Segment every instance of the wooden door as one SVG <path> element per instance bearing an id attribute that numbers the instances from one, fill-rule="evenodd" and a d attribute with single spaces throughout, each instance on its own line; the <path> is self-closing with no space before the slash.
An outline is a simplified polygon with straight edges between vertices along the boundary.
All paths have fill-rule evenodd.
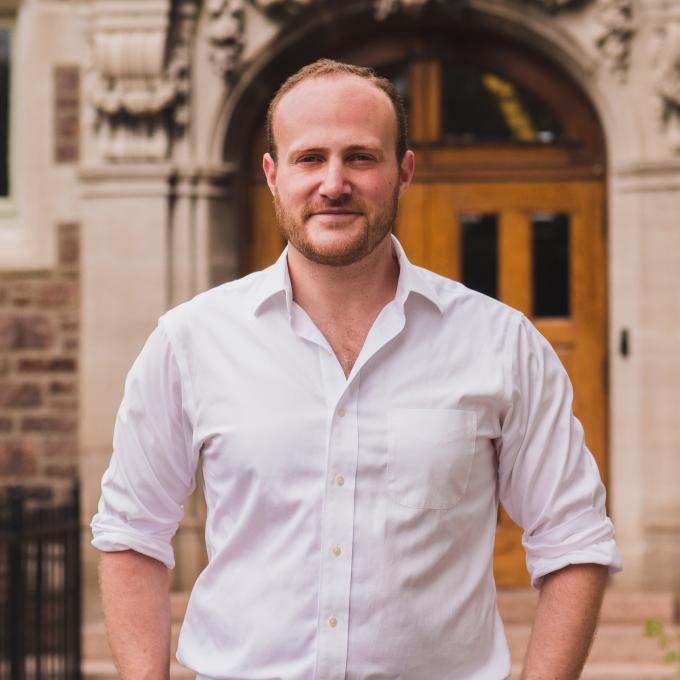
<path id="1" fill-rule="evenodd" d="M 605 369 L 606 365 L 604 291 L 604 248 L 602 222 L 602 186 L 599 181 L 570 182 L 481 183 L 477 184 L 451 183 L 416 184 L 404 198 L 396 233 L 414 262 L 458 281 L 469 277 L 480 282 L 474 271 L 475 258 L 465 253 L 465 248 L 475 248 L 477 258 L 483 257 L 496 270 L 487 277 L 495 290 L 484 290 L 525 313 L 551 343 L 565 366 L 575 387 L 575 411 L 587 432 L 587 442 L 595 457 L 602 473 L 606 478 L 606 398 Z M 520 530 L 501 509 L 496 539 L 495 575 L 498 586 L 514 586 L 528 583 Z M 479 252 L 479 238 L 473 235 L 476 230 L 485 229 L 484 252 Z"/>

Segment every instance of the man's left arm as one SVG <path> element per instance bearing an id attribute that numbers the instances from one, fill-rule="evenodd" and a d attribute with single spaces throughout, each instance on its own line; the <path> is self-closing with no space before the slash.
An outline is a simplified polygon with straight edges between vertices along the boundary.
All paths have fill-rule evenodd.
<path id="1" fill-rule="evenodd" d="M 498 443 L 499 467 L 499 497 L 511 518 L 524 529 L 523 542 L 532 584 L 541 591 L 522 680 L 576 680 L 586 658 L 596 624 L 607 573 L 620 571 L 620 559 L 614 540 L 613 527 L 606 513 L 605 492 L 595 461 L 585 446 L 582 426 L 572 413 L 572 388 L 566 373 L 553 349 L 526 319 L 522 318 L 507 355 L 511 405 L 502 422 L 502 435 Z"/>
<path id="2" fill-rule="evenodd" d="M 608 567 L 597 564 L 576 564 L 562 568 L 543 577 L 529 645 L 527 651 L 521 680 L 574 680 L 579 677 L 591 646 L 607 578 Z"/>

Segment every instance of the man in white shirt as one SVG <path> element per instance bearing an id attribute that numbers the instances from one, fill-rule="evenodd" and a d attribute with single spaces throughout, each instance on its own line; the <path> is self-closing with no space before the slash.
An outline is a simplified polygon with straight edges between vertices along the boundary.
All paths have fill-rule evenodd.
<path id="1" fill-rule="evenodd" d="M 174 564 L 171 542 L 200 462 L 208 511 L 206 534 L 209 560 L 192 593 L 179 642 L 178 659 L 205 680 L 500 680 L 510 674 L 510 658 L 495 601 L 492 560 L 498 500 L 524 529 L 528 569 L 541 594 L 523 673 L 524 680 L 572 680 L 578 677 L 590 645 L 607 573 L 621 568 L 596 466 L 584 445 L 582 428 L 571 412 L 571 385 L 552 349 L 519 312 L 409 263 L 392 232 L 398 201 L 413 179 L 414 155 L 406 147 L 406 119 L 395 88 L 366 70 L 324 60 L 304 68 L 283 85 L 269 109 L 270 148 L 262 163 L 288 247 L 273 267 L 207 292 L 164 315 L 131 370 L 116 424 L 112 462 L 104 477 L 99 511 L 92 522 L 95 547 L 101 550 L 101 585 L 111 644 L 122 678 L 168 678 L 170 629 L 168 571 Z"/>

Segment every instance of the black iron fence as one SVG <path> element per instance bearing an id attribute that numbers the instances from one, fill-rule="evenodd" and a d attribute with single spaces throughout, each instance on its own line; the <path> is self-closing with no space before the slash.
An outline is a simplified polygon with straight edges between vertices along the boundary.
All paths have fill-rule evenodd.
<path id="1" fill-rule="evenodd" d="M 11 486 L 0 490 L 0 680 L 80 680 L 80 563 L 79 486 L 75 484 L 64 500 L 57 500 L 52 489 Z"/>

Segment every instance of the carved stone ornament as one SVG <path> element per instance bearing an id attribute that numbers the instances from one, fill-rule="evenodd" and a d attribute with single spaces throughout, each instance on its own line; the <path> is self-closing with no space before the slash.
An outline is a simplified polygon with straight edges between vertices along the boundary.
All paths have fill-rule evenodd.
<path id="1" fill-rule="evenodd" d="M 375 15 L 378 20 L 382 20 L 386 18 L 390 15 L 399 11 L 403 11 L 409 13 L 414 13 L 419 11 L 428 4 L 438 4 L 449 9 L 459 7 L 465 4 L 465 0 L 375 0 Z M 525 2 L 529 4 L 535 5 L 549 13 L 555 14 L 561 11 L 582 6 L 592 2 L 592 0 L 514 0 Z"/>
<path id="2" fill-rule="evenodd" d="M 664 27 L 665 48 L 663 61 L 656 89 L 660 102 L 660 121 L 662 129 L 668 134 L 674 153 L 680 153 L 680 20 Z"/>
<path id="3" fill-rule="evenodd" d="M 555 13 L 570 8 L 580 6 L 585 4 L 590 0 L 532 0 L 533 3 L 551 13 Z"/>
<path id="4" fill-rule="evenodd" d="M 275 18 L 285 17 L 323 3 L 325 0 L 205 0 L 209 19 L 208 38 L 210 42 L 210 59 L 224 77 L 232 76 L 240 66 L 245 27 L 245 2 Z M 531 4 L 551 14 L 578 9 L 595 2 L 595 17 L 599 28 L 596 35 L 596 43 L 607 69 L 622 81 L 626 78 L 630 60 L 631 42 L 635 32 L 633 10 L 635 0 L 503 0 L 509 2 Z M 373 0 L 376 19 L 381 21 L 398 12 L 416 14 L 429 5 L 438 5 L 449 11 L 459 9 L 467 4 L 470 0 Z"/>
<path id="5" fill-rule="evenodd" d="M 244 17 L 245 7 L 244 0 L 207 0 L 206 6 L 209 22 L 207 33 L 210 47 L 209 54 L 210 61 L 221 75 L 228 76 L 232 74 L 240 64 L 240 59 L 243 48 L 245 21 Z"/>
<path id="6" fill-rule="evenodd" d="M 375 0 L 375 15 L 377 20 L 382 21 L 392 14 L 396 13 L 400 11 L 413 14 L 418 12 L 433 1 L 431 0 Z"/>
<path id="7" fill-rule="evenodd" d="M 94 124 L 98 146 L 102 157 L 110 161 L 157 161 L 168 157 L 172 138 L 182 132 L 187 120 L 186 105 L 189 87 L 190 42 L 196 15 L 196 0 L 103 0 L 93 3 L 91 17 L 91 67 L 87 82 L 88 96 L 94 110 Z"/>
<path id="8" fill-rule="evenodd" d="M 602 56 L 607 69 L 622 82 L 626 79 L 630 63 L 631 42 L 635 32 L 633 10 L 633 0 L 596 0 L 596 20 L 599 26 L 596 42 Z"/>
<path id="9" fill-rule="evenodd" d="M 282 11 L 293 14 L 313 5 L 318 3 L 320 0 L 251 0 L 251 3 L 260 9 L 269 13 Z"/>

